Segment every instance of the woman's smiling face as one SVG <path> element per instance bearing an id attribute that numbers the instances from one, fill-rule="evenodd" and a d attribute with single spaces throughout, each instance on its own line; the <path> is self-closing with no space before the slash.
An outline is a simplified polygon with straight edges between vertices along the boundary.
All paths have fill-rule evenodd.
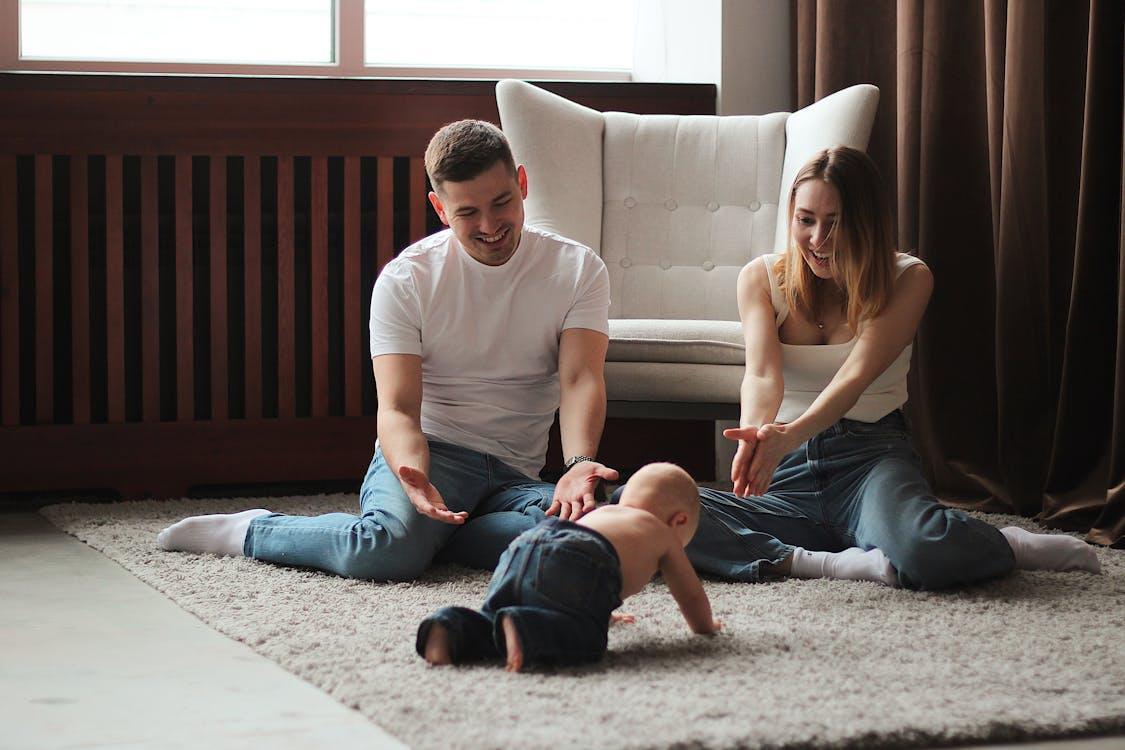
<path id="1" fill-rule="evenodd" d="M 832 279 L 832 255 L 835 250 L 835 230 L 840 212 L 839 196 L 835 187 L 823 180 L 812 179 L 804 182 L 799 186 L 794 196 L 794 210 L 791 229 L 793 239 L 809 267 L 816 276 L 823 279 Z"/>

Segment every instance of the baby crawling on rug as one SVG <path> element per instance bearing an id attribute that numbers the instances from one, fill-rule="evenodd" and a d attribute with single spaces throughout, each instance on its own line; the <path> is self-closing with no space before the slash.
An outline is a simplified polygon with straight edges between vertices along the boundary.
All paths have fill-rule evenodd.
<path id="1" fill-rule="evenodd" d="M 420 623 L 416 641 L 417 652 L 432 665 L 456 664 L 491 658 L 506 658 L 508 671 L 517 671 L 529 663 L 574 664 L 600 660 L 606 652 L 609 623 L 634 621 L 631 615 L 613 613 L 623 600 L 641 590 L 659 569 L 691 630 L 698 634 L 716 634 L 722 624 L 713 618 L 709 599 L 684 549 L 694 535 L 699 522 L 700 506 L 696 484 L 682 468 L 665 462 L 644 466 L 625 484 L 618 504 L 600 507 L 573 522 L 551 517 L 516 538 L 499 560 L 481 611 L 460 607 L 444 607 Z"/>

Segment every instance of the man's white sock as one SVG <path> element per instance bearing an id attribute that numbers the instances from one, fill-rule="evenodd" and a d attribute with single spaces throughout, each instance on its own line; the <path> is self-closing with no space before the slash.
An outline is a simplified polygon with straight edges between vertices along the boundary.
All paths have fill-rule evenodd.
<path id="1" fill-rule="evenodd" d="M 166 528 L 157 535 L 157 545 L 164 550 L 234 556 L 243 555 L 243 546 L 250 522 L 255 518 L 272 513 L 264 509 L 253 509 L 238 513 L 205 515 L 189 517 Z"/>
<path id="2" fill-rule="evenodd" d="M 899 587 L 897 571 L 883 553 L 878 548 L 865 551 L 857 547 L 850 548 L 838 553 L 807 550 L 797 546 L 793 552 L 791 563 L 791 573 L 794 577 L 805 578 L 823 578 L 847 580 L 865 580 L 879 582 L 891 587 Z"/>
<path id="3" fill-rule="evenodd" d="M 1101 572 L 1101 566 L 1093 547 L 1080 539 L 1066 535 L 1056 534 L 1037 534 L 1015 526 L 1000 529 L 1014 552 L 1017 568 L 1037 570 Z"/>

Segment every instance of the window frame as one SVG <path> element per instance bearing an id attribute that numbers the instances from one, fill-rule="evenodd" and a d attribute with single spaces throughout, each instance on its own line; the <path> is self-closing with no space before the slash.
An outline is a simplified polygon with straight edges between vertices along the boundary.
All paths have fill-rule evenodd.
<path id="1" fill-rule="evenodd" d="M 334 38 L 336 62 L 321 64 L 263 64 L 127 62 L 50 59 L 22 60 L 19 56 L 19 0 L 0 0 L 0 72 L 70 72 L 270 77 L 383 78 L 493 79 L 510 77 L 558 80 L 632 81 L 630 71 L 549 69 L 408 67 L 370 66 L 365 64 L 364 45 L 365 26 L 364 0 L 335 0 Z"/>

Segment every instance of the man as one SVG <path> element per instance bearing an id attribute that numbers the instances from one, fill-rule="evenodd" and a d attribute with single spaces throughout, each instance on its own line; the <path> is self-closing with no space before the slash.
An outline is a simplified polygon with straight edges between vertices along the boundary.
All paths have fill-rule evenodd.
<path id="1" fill-rule="evenodd" d="M 330 514 L 313 518 L 286 516 L 263 510 L 188 518 L 162 531 L 157 542 L 163 549 L 248 556 L 281 564 L 312 567 L 350 577 L 377 580 L 413 580 L 436 558 L 491 569 L 511 540 L 549 514 L 573 521 L 594 507 L 593 490 L 599 479 L 617 479 L 617 472 L 593 460 L 605 420 L 604 360 L 608 344 L 609 282 L 604 264 L 589 248 L 524 224 L 523 202 L 529 190 L 525 168 L 515 165 L 507 140 L 495 125 L 466 119 L 446 126 L 437 132 L 426 150 L 426 167 L 434 190 L 428 197 L 446 229 L 409 247 L 383 269 L 373 290 L 370 325 L 371 353 L 379 403 L 376 452 L 360 491 L 361 515 Z M 567 471 L 555 486 L 535 479 L 544 462 L 549 429 L 558 409 Z"/>

